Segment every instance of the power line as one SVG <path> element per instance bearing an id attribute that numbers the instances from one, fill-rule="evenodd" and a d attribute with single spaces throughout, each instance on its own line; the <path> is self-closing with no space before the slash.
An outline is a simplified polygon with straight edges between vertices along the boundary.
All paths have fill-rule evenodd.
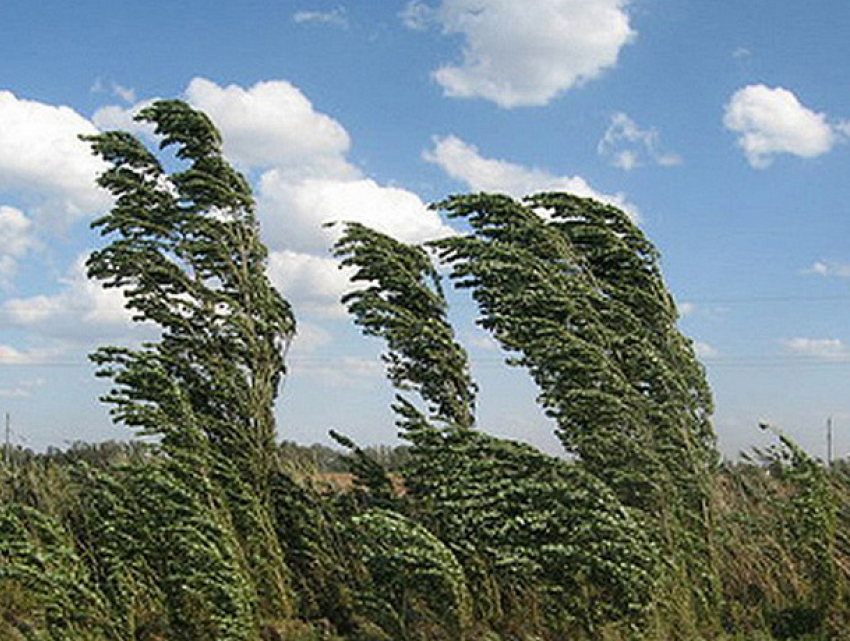
<path id="1" fill-rule="evenodd" d="M 6 412 L 5 419 L 5 437 L 4 458 L 6 467 L 9 467 L 11 460 L 11 417 L 9 412 Z"/>
<path id="2" fill-rule="evenodd" d="M 819 296 L 805 295 L 766 295 L 764 296 L 728 297 L 722 297 L 694 298 L 677 296 L 678 305 L 687 304 L 742 304 L 765 303 L 786 303 L 809 302 L 850 302 L 850 295 Z"/>

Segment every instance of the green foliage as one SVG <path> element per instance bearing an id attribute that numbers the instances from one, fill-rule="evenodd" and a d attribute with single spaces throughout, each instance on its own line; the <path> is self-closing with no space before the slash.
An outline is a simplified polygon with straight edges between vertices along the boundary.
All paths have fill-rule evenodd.
<path id="1" fill-rule="evenodd" d="M 214 488 L 202 477 L 189 484 L 187 477 L 193 460 L 169 459 L 160 463 L 122 469 L 120 474 L 111 474 L 82 467 L 78 472 L 80 511 L 76 528 L 77 539 L 91 560 L 96 580 L 109 601 L 114 618 L 129 639 L 136 632 L 162 628 L 161 633 L 168 638 L 190 640 L 199 638 L 245 640 L 256 637 L 255 593 L 241 564 L 239 546 L 230 533 L 223 511 L 216 505 Z"/>
<path id="2" fill-rule="evenodd" d="M 403 390 L 412 389 L 420 393 L 437 419 L 466 427 L 472 426 L 473 421 L 475 386 L 469 373 L 466 352 L 454 339 L 454 333 L 446 317 L 447 306 L 440 284 L 440 279 L 425 250 L 420 247 L 407 245 L 357 223 L 346 223 L 344 234 L 334 247 L 334 255 L 343 257 L 342 265 L 356 267 L 353 282 L 366 282 L 367 286 L 344 296 L 342 300 L 365 334 L 382 337 L 387 341 L 389 352 L 383 357 L 388 365 L 388 375 L 393 384 Z"/>
<path id="3" fill-rule="evenodd" d="M 274 474 L 272 480 L 274 517 L 283 546 L 286 564 L 292 574 L 299 616 L 314 621 L 330 620 L 340 632 L 350 633 L 357 628 L 355 601 L 356 588 L 367 580 L 366 571 L 360 565 L 349 541 L 347 519 L 326 496 L 322 496 L 305 483 L 298 483 L 288 474 L 281 471 Z"/>
<path id="4" fill-rule="evenodd" d="M 530 446 L 464 430 L 408 430 L 412 444 L 412 461 L 405 472 L 409 494 L 422 501 L 423 519 L 455 550 L 473 550 L 483 557 L 498 586 L 500 603 L 479 603 L 479 610 L 500 612 L 514 608 L 511 617 L 530 605 L 515 598 L 524 588 L 535 596 L 543 610 L 541 627 L 579 628 L 593 634 L 601 624 L 615 622 L 638 623 L 652 604 L 657 587 L 660 557 L 638 518 L 621 504 L 610 490 L 580 467 L 543 454 Z"/>
<path id="5" fill-rule="evenodd" d="M 205 476 L 218 488 L 258 592 L 260 609 L 269 616 L 288 615 L 291 601 L 287 575 L 270 510 L 269 480 L 276 452 L 273 406 L 284 371 L 284 352 L 296 328 L 291 309 L 271 285 L 265 273 L 267 251 L 259 240 L 253 201 L 247 182 L 222 157 L 220 136 L 208 118 L 179 101 L 160 101 L 142 110 L 136 118 L 153 124 L 163 148 L 174 146 L 176 158 L 186 164 L 182 170 L 168 175 L 157 158 L 131 135 L 116 131 L 88 137 L 95 152 L 112 165 L 97 181 L 116 197 L 112 211 L 92 225 L 112 241 L 88 259 L 89 276 L 122 290 L 137 320 L 155 323 L 162 330 L 161 339 L 140 349 L 104 348 L 93 355 L 102 375 L 113 379 L 117 387 L 106 397 L 117 420 L 161 437 L 162 448 L 176 457 L 190 453 Z"/>
<path id="6" fill-rule="evenodd" d="M 813 587 L 812 602 L 820 608 L 828 609 L 837 595 L 837 571 L 834 564 L 832 552 L 835 541 L 838 506 L 835 494 L 827 478 L 826 472 L 822 466 L 786 436 L 779 435 L 783 449 L 776 453 L 780 478 L 790 490 L 790 496 L 780 512 L 787 524 L 789 542 L 795 555 L 802 563 Z"/>
<path id="7" fill-rule="evenodd" d="M 94 151 L 113 165 L 98 180 L 117 198 L 114 210 L 93 224 L 105 236 L 115 236 L 106 247 L 92 254 L 88 264 L 90 277 L 104 281 L 106 287 L 121 287 L 137 320 L 155 322 L 162 330 L 162 339 L 140 351 L 105 349 L 94 358 L 120 386 L 109 398 L 118 419 L 164 437 L 165 447 L 183 431 L 170 424 L 159 405 L 161 395 L 172 395 L 169 385 L 178 387 L 183 401 L 199 419 L 201 434 L 217 450 L 225 450 L 249 482 L 260 482 L 274 443 L 272 405 L 284 370 L 283 349 L 294 333 L 293 313 L 265 276 L 266 249 L 259 241 L 251 194 L 245 179 L 231 168 L 222 157 L 219 135 L 207 117 L 178 101 L 161 101 L 141 111 L 137 119 L 153 123 L 164 147 L 177 144 L 176 156 L 190 164 L 184 171 L 168 175 L 154 155 L 132 136 L 117 131 L 90 137 Z M 156 373 L 153 384 L 145 385 L 145 375 Z"/>
<path id="8" fill-rule="evenodd" d="M 575 455 L 583 468 L 609 486 L 626 505 L 641 510 L 652 537 L 672 558 L 667 586 L 693 584 L 697 617 L 706 620 L 718 595 L 711 541 L 712 486 L 717 458 L 710 421 L 711 400 L 704 374 L 688 341 L 677 331 L 675 306 L 661 278 L 656 251 L 625 213 L 614 207 L 567 194 L 539 194 L 518 202 L 505 196 L 479 195 L 452 197 L 437 206 L 451 217 L 465 219 L 473 231 L 466 235 L 446 238 L 433 243 L 443 260 L 449 263 L 457 286 L 470 289 L 481 313 L 480 324 L 491 332 L 505 349 L 516 354 L 511 362 L 526 367 L 542 391 L 538 402 L 557 423 L 557 433 L 569 453 Z"/>
<path id="9" fill-rule="evenodd" d="M 846 628 L 846 615 L 838 615 L 842 597 L 846 598 L 846 566 L 843 577 L 836 548 L 838 531 L 840 475 L 832 483 L 826 470 L 780 431 L 773 428 L 779 439 L 779 445 L 756 453 L 760 464 L 731 466 L 721 478 L 727 487 L 718 525 L 718 546 L 722 563 L 724 590 L 727 595 L 727 618 L 740 628 L 756 623 L 770 629 L 776 639 L 802 638 L 804 634 L 831 635 Z"/>
<path id="10" fill-rule="evenodd" d="M 92 585 L 87 567 L 75 550 L 72 539 L 60 523 L 30 507 L 13 503 L 0 507 L 0 632 L 4 638 L 27 638 L 52 640 L 109 638 L 115 630 L 103 601 Z"/>
<path id="11" fill-rule="evenodd" d="M 463 570 L 451 551 L 436 537 L 420 525 L 395 512 L 379 510 L 371 510 L 352 518 L 359 553 L 370 573 L 372 589 L 361 596 L 360 607 L 373 617 L 395 639 L 460 639 L 471 621 L 470 601 Z"/>
<path id="12" fill-rule="evenodd" d="M 478 195 L 452 198 L 439 205 L 450 217 L 466 219 L 474 231 L 465 236 L 447 238 L 433 243 L 453 269 L 452 277 L 460 287 L 469 288 L 481 311 L 480 325 L 491 331 L 505 349 L 519 354 L 514 362 L 527 367 L 541 389 L 540 403 L 558 423 L 558 433 L 568 451 L 579 456 L 587 469 L 607 482 L 630 505 L 652 509 L 680 494 L 696 494 L 696 501 L 705 501 L 704 482 L 716 457 L 708 416 L 712 407 L 704 377 L 689 345 L 675 329 L 675 308 L 658 272 L 655 251 L 624 213 L 614 207 L 564 194 L 543 194 L 518 202 L 503 196 Z"/>

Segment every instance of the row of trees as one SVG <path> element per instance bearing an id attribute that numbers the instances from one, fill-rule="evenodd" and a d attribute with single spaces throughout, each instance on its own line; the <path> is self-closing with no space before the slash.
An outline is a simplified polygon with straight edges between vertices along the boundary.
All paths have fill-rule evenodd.
<path id="1" fill-rule="evenodd" d="M 521 201 L 489 194 L 453 197 L 435 206 L 469 231 L 422 246 L 405 244 L 359 224 L 346 224 L 334 251 L 361 286 L 343 299 L 363 333 L 384 338 L 388 379 L 400 390 L 393 408 L 407 448 L 395 471 L 339 433 L 355 483 L 352 491 L 329 491 L 279 448 L 272 408 L 286 370 L 285 352 L 297 329 L 292 308 L 269 283 L 249 184 L 222 158 L 220 136 L 206 116 L 177 101 L 160 101 L 140 112 L 181 166 L 169 174 L 159 157 L 129 133 L 111 132 L 89 137 L 94 151 L 111 165 L 99 182 L 115 196 L 114 210 L 93 224 L 108 241 L 89 261 L 89 276 L 123 291 L 136 320 L 158 325 L 161 338 L 136 349 L 106 347 L 91 356 L 114 387 L 106 399 L 116 420 L 155 438 L 158 446 L 95 462 L 33 459 L 3 470 L 0 492 L 0 637 L 14 639 L 681 639 L 720 638 L 743 631 L 789 639 L 798 633 L 827 634 L 844 620 L 847 547 L 838 529 L 838 499 L 850 491 L 849 476 L 825 471 L 787 440 L 756 465 L 721 467 L 710 422 L 711 399 L 702 368 L 676 325 L 677 315 L 650 242 L 618 208 L 565 194 L 540 194 Z M 489 436 L 475 420 L 476 391 L 465 350 L 455 338 L 434 256 L 447 266 L 454 286 L 470 290 L 484 327 L 534 379 L 568 457 L 552 457 L 524 444 Z"/>

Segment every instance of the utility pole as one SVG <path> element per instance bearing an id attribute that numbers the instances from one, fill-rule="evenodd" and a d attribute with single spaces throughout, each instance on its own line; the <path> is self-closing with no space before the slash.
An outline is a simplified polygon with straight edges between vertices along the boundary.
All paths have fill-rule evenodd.
<path id="1" fill-rule="evenodd" d="M 830 415 L 827 420 L 827 465 L 830 470 L 832 466 L 833 456 L 833 439 L 832 422 L 832 418 Z"/>
<path id="2" fill-rule="evenodd" d="M 5 440 L 4 457 L 7 468 L 10 464 L 11 458 L 11 446 L 10 442 L 11 436 L 11 422 L 10 413 L 6 411 L 5 419 L 6 417 L 5 426 Z"/>

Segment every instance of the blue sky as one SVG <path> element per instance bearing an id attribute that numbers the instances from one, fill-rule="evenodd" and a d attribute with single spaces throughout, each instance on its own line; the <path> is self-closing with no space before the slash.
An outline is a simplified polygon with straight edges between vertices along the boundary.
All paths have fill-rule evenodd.
<path id="1" fill-rule="evenodd" d="M 87 226 L 110 202 L 91 182 L 101 166 L 75 136 L 104 129 L 135 127 L 130 114 L 151 99 L 180 97 L 207 111 L 223 132 L 226 152 L 255 185 L 264 237 L 271 250 L 270 276 L 296 307 L 301 327 L 279 406 L 280 436 L 305 442 L 324 441 L 331 426 L 364 443 L 393 442 L 395 434 L 375 341 L 360 338 L 336 300 L 347 284 L 326 251 L 332 239 L 319 225 L 327 219 L 357 219 L 414 242 L 446 232 L 446 224 L 424 206 L 449 194 L 472 190 L 503 191 L 518 196 L 541 189 L 566 189 L 624 206 L 661 250 L 665 276 L 681 307 L 681 329 L 695 340 L 716 395 L 716 430 L 727 455 L 764 441 L 755 424 L 765 419 L 779 425 L 814 453 L 823 456 L 825 419 L 834 417 L 837 455 L 850 452 L 850 180 L 850 86 L 846 73 L 850 3 L 834 0 L 806 4 L 760 0 L 524 0 L 430 0 L 371 3 L 265 0 L 238 3 L 11 0 L 0 4 L 4 36 L 0 61 L 0 410 L 11 412 L 15 442 L 37 448 L 74 441 L 126 437 L 128 431 L 111 425 L 85 354 L 101 343 L 138 343 L 151 333 L 128 323 L 118 298 L 84 279 L 82 263 L 99 241 Z M 451 295 L 460 338 L 469 349 L 480 386 L 480 428 L 558 449 L 525 374 L 502 366 L 502 354 L 474 325 L 475 312 L 464 295 Z"/>

